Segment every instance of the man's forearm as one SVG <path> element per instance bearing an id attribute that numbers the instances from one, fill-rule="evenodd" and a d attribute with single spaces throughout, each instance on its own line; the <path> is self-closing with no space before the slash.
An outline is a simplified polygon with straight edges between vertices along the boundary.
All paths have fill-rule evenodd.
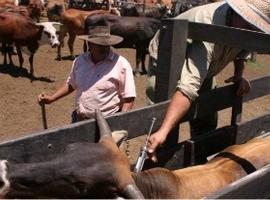
<path id="1" fill-rule="evenodd" d="M 69 94 L 75 90 L 67 83 L 66 83 L 61 87 L 51 96 L 53 102 L 54 101 L 55 101 Z"/>
<path id="2" fill-rule="evenodd" d="M 160 129 L 168 134 L 176 125 L 185 114 L 186 114 L 190 107 L 192 102 L 189 98 L 182 94 L 180 91 L 176 91 L 173 96 L 168 108 L 164 119 Z"/>

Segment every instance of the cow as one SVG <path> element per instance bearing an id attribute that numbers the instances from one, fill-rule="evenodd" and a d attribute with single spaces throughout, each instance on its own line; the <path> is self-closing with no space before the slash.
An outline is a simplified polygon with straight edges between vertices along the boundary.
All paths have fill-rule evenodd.
<path id="1" fill-rule="evenodd" d="M 162 198 L 171 199 L 177 198 L 178 199 L 201 199 L 217 191 L 251 173 L 265 166 L 270 164 L 270 138 L 255 138 L 244 144 L 231 146 L 225 149 L 212 159 L 205 164 L 194 166 L 172 171 L 162 168 L 155 168 L 138 173 L 133 175 L 136 184 L 144 196 L 145 198 L 154 199 Z"/>
<path id="2" fill-rule="evenodd" d="M 0 0 L 0 7 L 5 7 L 6 6 L 13 5 L 18 6 L 19 4 L 18 0 Z"/>
<path id="3" fill-rule="evenodd" d="M 7 44 L 15 44 L 17 49 L 17 53 L 19 58 L 20 66 L 22 69 L 23 62 L 22 49 L 29 54 L 30 69 L 31 81 L 34 77 L 33 62 L 33 58 L 35 53 L 40 45 L 48 43 L 54 48 L 60 44 L 56 34 L 56 30 L 53 26 L 54 22 L 44 22 L 36 24 L 32 22 L 32 20 L 24 16 L 17 13 L 9 12 L 0 13 L 0 42 Z"/>
<path id="4" fill-rule="evenodd" d="M 147 72 L 145 66 L 145 57 L 148 52 L 148 48 L 150 41 L 160 27 L 161 21 L 153 18 L 141 17 L 127 17 L 112 15 L 102 15 L 98 14 L 96 15 L 88 16 L 85 21 L 85 33 L 88 34 L 88 28 L 92 26 L 105 25 L 110 26 L 111 34 L 117 35 L 123 37 L 123 41 L 121 43 L 114 46 L 116 48 L 132 48 L 136 49 L 136 66 L 134 74 L 137 75 L 139 74 L 139 65 L 141 61 L 142 74 L 146 74 Z"/>
<path id="5" fill-rule="evenodd" d="M 122 5 L 120 9 L 121 16 L 139 16 L 150 17 L 154 18 L 159 19 L 170 17 L 171 14 L 168 9 L 164 6 L 158 5 L 160 6 L 146 6 L 142 4 L 140 4 L 126 3 Z"/>
<path id="6" fill-rule="evenodd" d="M 212 0 L 175 0 L 174 2 L 173 0 L 172 7 L 172 16 L 174 17 L 194 7 L 204 5 L 209 3 L 216 2 Z M 220 0 L 215 0 L 218 1 Z"/>
<path id="7" fill-rule="evenodd" d="M 58 47 L 58 50 L 57 59 L 60 60 L 62 59 L 61 51 L 61 47 L 65 46 L 64 45 L 64 39 L 67 33 L 69 34 L 68 42 L 68 46 L 70 51 L 70 58 L 74 60 L 74 54 L 73 47 L 76 36 L 76 35 L 80 35 L 84 34 L 85 26 L 85 20 L 87 16 L 90 16 L 96 14 L 108 14 L 109 12 L 110 11 L 100 10 L 90 11 L 86 11 L 70 8 L 72 9 L 67 9 L 62 15 L 62 19 L 61 21 L 63 25 L 61 26 L 60 27 L 59 39 L 61 44 L 62 45 Z"/>
<path id="8" fill-rule="evenodd" d="M 0 198 L 64 198 L 68 199 L 73 198 L 79 199 L 84 198 L 114 198 L 120 195 L 126 198 L 134 198 L 139 199 L 143 198 L 134 181 L 129 170 L 129 161 L 122 151 L 119 150 L 111 135 L 111 131 L 101 112 L 97 109 L 96 116 L 100 134 L 100 138 L 98 143 L 79 142 L 68 145 L 63 152 L 60 152 L 54 159 L 43 162 L 35 163 L 15 163 L 4 160 L 0 161 Z M 106 191 L 109 191 L 107 196 Z"/>
<path id="9" fill-rule="evenodd" d="M 135 0 L 133 1 L 127 1 L 130 2 L 135 2 L 137 4 L 143 4 L 147 6 L 154 6 L 158 4 L 162 6 L 164 6 L 168 9 L 170 10 L 172 7 L 172 0 Z"/>
<path id="10" fill-rule="evenodd" d="M 64 12 L 66 9 L 66 5 L 64 0 L 48 0 L 46 7 L 47 15 L 49 21 L 61 22 L 61 16 Z"/>
<path id="11" fill-rule="evenodd" d="M 29 14 L 29 15 L 32 19 L 38 21 L 36 22 L 40 22 L 40 18 L 42 14 L 42 13 L 44 10 L 45 9 L 44 6 L 43 2 L 40 0 L 30 0 L 29 3 L 29 5 L 27 7 Z"/>
<path id="12" fill-rule="evenodd" d="M 256 138 L 251 140 L 244 144 L 231 146 L 225 149 L 205 164 L 194 166 L 172 171 L 162 168 L 154 168 L 137 173 L 130 172 L 130 165 L 126 155 L 120 151 L 111 136 L 111 131 L 106 121 L 98 109 L 96 112 L 96 118 L 101 134 L 99 142 L 94 144 L 85 142 L 81 143 L 76 143 L 68 145 L 65 151 L 56 155 L 53 159 L 37 163 L 13 163 L 3 159 L 0 163 L 0 198 L 113 198 L 122 197 L 126 198 L 169 199 L 196 199 L 205 197 L 212 193 L 261 168 L 270 164 L 270 138 Z"/>
<path id="13" fill-rule="evenodd" d="M 10 4 L 6 4 L 5 7 L 1 7 L 0 9 L 0 13 L 6 12 L 10 12 L 15 13 L 22 15 L 26 17 L 29 17 L 29 13 L 27 7 L 25 6 L 18 6 Z M 1 51 L 4 56 L 4 59 L 3 64 L 6 65 L 7 63 L 7 53 L 9 58 L 9 62 L 12 66 L 13 65 L 12 56 L 14 54 L 16 54 L 14 50 L 14 48 L 12 44 L 8 44 L 4 42 L 5 43 L 2 43 Z"/>
<path id="14" fill-rule="evenodd" d="M 69 3 L 69 8 L 74 8 L 82 10 L 89 10 L 87 11 L 94 10 L 100 10 L 98 9 L 110 10 L 112 6 L 112 4 L 114 4 L 113 0 L 70 0 Z"/>

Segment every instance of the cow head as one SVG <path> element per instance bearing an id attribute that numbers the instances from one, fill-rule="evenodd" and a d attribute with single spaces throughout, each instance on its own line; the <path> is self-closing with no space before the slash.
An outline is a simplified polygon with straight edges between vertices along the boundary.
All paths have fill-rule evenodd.
<path id="1" fill-rule="evenodd" d="M 49 43 L 52 47 L 55 47 L 60 45 L 60 43 L 57 36 L 56 32 L 57 32 L 55 27 L 53 26 L 56 25 L 61 25 L 61 23 L 57 22 L 43 22 L 41 23 L 36 23 L 37 26 L 41 26 L 43 28 L 43 32 L 41 37 L 40 44 L 45 44 Z"/>
<path id="2" fill-rule="evenodd" d="M 159 8 L 159 11 L 163 19 L 164 18 L 171 17 L 172 15 L 172 13 L 171 8 L 170 8 L 166 5 L 157 4 L 156 6 Z"/>
<path id="3" fill-rule="evenodd" d="M 30 2 L 28 6 L 27 7 L 29 14 L 29 16 L 33 19 L 35 19 L 40 20 L 38 19 L 42 16 L 41 15 L 45 8 L 44 7 L 44 3 L 43 5 L 41 1 L 34 1 L 30 0 Z"/>
<path id="4" fill-rule="evenodd" d="M 136 186 L 131 174 L 130 169 L 130 165 L 128 159 L 124 153 L 120 151 L 112 137 L 110 128 L 109 127 L 106 121 L 99 110 L 96 110 L 96 119 L 99 126 L 100 132 L 100 138 L 101 136 L 99 143 L 105 147 L 103 148 L 109 148 L 115 159 L 112 160 L 112 165 L 114 169 L 114 173 L 116 174 L 116 184 L 119 189 L 116 194 L 127 198 L 133 198 L 140 199 L 144 198 L 142 194 Z"/>
<path id="5" fill-rule="evenodd" d="M 66 147 L 65 151 L 58 154 L 54 159 L 43 162 L 33 163 L 15 163 L 4 161 L 0 161 L 0 197 L 3 198 L 105 198 L 114 198 L 119 196 L 127 198 L 134 198 L 139 199 L 144 198 L 135 184 L 130 171 L 130 165 L 128 159 L 123 152 L 121 152 L 112 138 L 111 131 L 106 121 L 99 110 L 96 114 L 97 123 L 100 131 L 100 139 L 98 143 L 90 143 L 84 142 L 71 144 Z"/>

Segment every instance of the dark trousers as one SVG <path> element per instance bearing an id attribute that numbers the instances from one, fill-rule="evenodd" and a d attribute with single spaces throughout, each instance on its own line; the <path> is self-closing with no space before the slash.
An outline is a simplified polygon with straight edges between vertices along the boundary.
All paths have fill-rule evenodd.
<path id="1" fill-rule="evenodd" d="M 216 129 L 217 127 L 218 117 L 218 113 L 216 112 L 213 113 L 202 117 L 203 118 L 198 118 L 189 122 L 190 124 L 190 128 L 191 136 L 192 138 L 208 132 Z M 202 92 L 210 91 L 210 90 L 215 88 L 216 87 L 214 83 L 213 78 L 209 79 L 205 79 L 200 90 L 199 89 L 199 94 L 204 93 Z"/>

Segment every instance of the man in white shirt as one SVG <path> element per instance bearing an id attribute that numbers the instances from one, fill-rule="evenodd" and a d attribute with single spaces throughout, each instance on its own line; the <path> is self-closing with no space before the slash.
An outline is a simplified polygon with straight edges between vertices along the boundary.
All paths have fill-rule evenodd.
<path id="1" fill-rule="evenodd" d="M 49 104 L 67 95 L 76 90 L 75 103 L 75 109 L 72 115 L 72 122 L 75 122 L 87 119 L 94 118 L 95 114 L 95 109 L 100 109 L 104 115 L 109 115 L 121 111 L 126 111 L 132 108 L 136 96 L 135 85 L 131 66 L 126 59 L 111 50 L 110 46 L 120 43 L 123 39 L 121 37 L 110 34 L 110 30 L 108 26 L 101 26 L 97 27 L 90 27 L 89 35 L 80 36 L 79 38 L 88 42 L 89 52 L 84 53 L 82 54 L 74 60 L 71 71 L 66 83 L 61 87 L 52 95 L 48 95 L 40 94 L 38 97 L 38 102 Z"/>

